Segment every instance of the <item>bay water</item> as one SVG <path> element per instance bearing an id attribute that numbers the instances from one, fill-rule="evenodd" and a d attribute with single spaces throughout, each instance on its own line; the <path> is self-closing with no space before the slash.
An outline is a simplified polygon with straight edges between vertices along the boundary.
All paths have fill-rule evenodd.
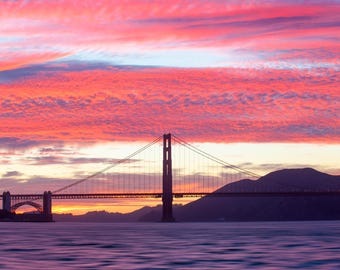
<path id="1" fill-rule="evenodd" d="M 0 247 L 0 269 L 7 269 L 340 269 L 340 221 L 308 221 L 306 222 L 248 222 L 240 223 L 236 222 L 204 223 L 66 223 L 59 222 L 53 223 L 0 223 L 1 242 Z"/>

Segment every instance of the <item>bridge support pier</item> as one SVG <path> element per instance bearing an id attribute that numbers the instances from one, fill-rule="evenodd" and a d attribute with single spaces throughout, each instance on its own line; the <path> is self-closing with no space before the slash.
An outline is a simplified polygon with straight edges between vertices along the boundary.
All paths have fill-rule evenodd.
<path id="1" fill-rule="evenodd" d="M 174 216 L 173 218 L 172 203 L 173 199 L 172 184 L 172 170 L 171 147 L 171 135 L 170 133 L 168 134 L 164 134 L 163 137 L 163 187 L 162 198 L 163 206 L 162 221 L 165 222 L 171 222 L 175 221 Z"/>
<path id="2" fill-rule="evenodd" d="M 45 191 L 43 195 L 43 215 L 45 216 L 46 220 L 47 221 L 51 221 L 53 220 L 52 215 L 52 195 L 51 191 Z"/>
<path id="3" fill-rule="evenodd" d="M 2 199 L 3 205 L 2 209 L 8 212 L 11 212 L 11 198 L 10 193 L 8 190 L 7 192 L 3 192 L 3 196 Z"/>

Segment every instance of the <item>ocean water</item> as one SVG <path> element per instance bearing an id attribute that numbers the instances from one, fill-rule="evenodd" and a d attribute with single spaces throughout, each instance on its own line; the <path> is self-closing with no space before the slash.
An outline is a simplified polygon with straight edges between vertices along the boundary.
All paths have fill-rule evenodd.
<path id="1" fill-rule="evenodd" d="M 161 269 L 340 269 L 340 221 L 312 221 L 310 222 L 260 222 L 238 223 L 92 223 L 0 223 L 1 240 L 0 249 L 0 269 Z"/>

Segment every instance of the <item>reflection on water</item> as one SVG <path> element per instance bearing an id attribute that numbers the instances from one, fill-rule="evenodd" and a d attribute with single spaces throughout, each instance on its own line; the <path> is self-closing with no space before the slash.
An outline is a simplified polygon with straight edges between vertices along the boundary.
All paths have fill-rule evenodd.
<path id="1" fill-rule="evenodd" d="M 41 267 L 51 269 L 191 269 L 204 269 L 214 268 L 227 269 L 263 269 L 297 268 L 316 269 L 340 269 L 340 221 L 320 221 L 318 222 L 266 222 L 232 223 L 131 223 L 120 224 L 98 223 L 0 223 L 0 229 L 2 237 L 0 248 L 0 268 L 7 269 L 37 269 Z"/>

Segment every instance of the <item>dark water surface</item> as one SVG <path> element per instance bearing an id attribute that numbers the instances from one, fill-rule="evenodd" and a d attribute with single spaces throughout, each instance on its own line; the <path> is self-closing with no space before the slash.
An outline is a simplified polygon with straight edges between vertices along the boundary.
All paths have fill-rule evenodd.
<path id="1" fill-rule="evenodd" d="M 5 269 L 156 269 L 209 269 L 213 268 L 228 269 L 340 269 L 340 221 L 319 221 L 317 222 L 260 222 L 238 223 L 125 223 L 121 224 L 105 223 L 0 223 L 1 240 L 0 251 L 0 268 Z"/>

